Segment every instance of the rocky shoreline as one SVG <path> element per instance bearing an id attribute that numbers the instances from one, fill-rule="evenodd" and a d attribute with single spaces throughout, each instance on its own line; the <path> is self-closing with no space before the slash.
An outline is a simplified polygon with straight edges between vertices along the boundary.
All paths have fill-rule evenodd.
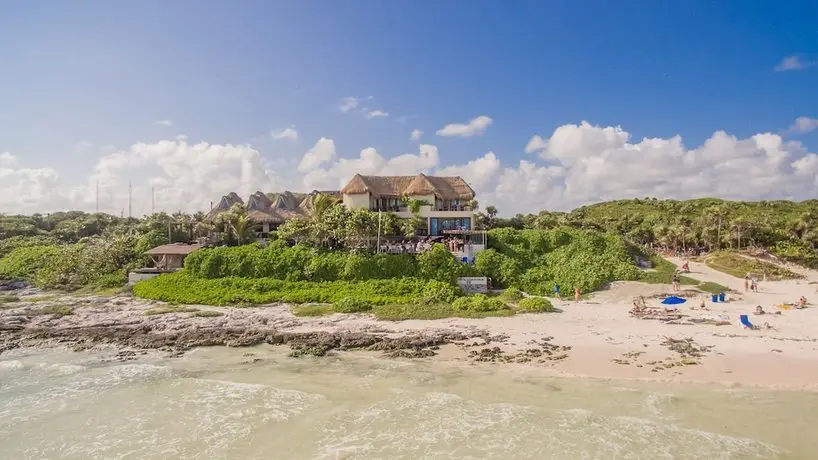
<path id="1" fill-rule="evenodd" d="M 221 312 L 221 316 L 203 317 L 184 311 L 153 315 L 148 313 L 153 309 L 167 307 L 166 304 L 126 296 L 104 297 L 96 296 L 80 297 L 64 294 L 42 293 L 35 289 L 6 291 L 4 301 L 0 305 L 0 353 L 17 348 L 57 346 L 79 351 L 111 346 L 120 348 L 119 359 L 134 359 L 144 351 L 159 351 L 171 356 L 179 356 L 196 347 L 215 346 L 246 347 L 263 344 L 287 346 L 291 349 L 290 357 L 323 356 L 335 351 L 363 350 L 380 352 L 391 358 L 428 358 L 438 354 L 441 346 L 455 343 L 473 362 L 527 362 L 565 359 L 570 348 L 549 344 L 547 337 L 540 342 L 532 342 L 525 351 L 518 353 L 505 351 L 495 345 L 507 342 L 508 336 L 492 336 L 489 332 L 475 328 L 463 330 L 431 329 L 396 331 L 359 315 L 338 315 L 334 318 L 299 318 L 292 315 L 285 304 L 249 308 L 196 306 L 190 310 L 208 309 Z"/>

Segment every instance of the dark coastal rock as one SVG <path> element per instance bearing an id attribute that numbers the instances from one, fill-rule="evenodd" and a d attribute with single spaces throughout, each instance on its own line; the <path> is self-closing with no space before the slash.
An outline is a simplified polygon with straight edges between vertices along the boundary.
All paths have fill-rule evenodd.
<path id="1" fill-rule="evenodd" d="M 23 280 L 0 280 L 0 292 L 13 291 L 21 290 L 30 287 L 29 283 Z"/>

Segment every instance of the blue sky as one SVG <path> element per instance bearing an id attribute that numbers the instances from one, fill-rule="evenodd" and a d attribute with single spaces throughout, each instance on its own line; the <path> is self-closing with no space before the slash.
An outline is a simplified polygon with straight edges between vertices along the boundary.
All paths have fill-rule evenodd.
<path id="1" fill-rule="evenodd" d="M 561 126 L 586 121 L 598 127 L 622 127 L 636 144 L 644 137 L 669 139 L 678 134 L 688 149 L 695 149 L 721 129 L 741 140 L 765 132 L 783 134 L 799 117 L 818 118 L 818 8 L 818 2 L 669 2 L 415 1 L 162 2 L 152 0 L 135 2 L 72 1 L 4 2 L 0 6 L 0 150 L 14 156 L 16 170 L 52 168 L 60 176 L 55 185 L 76 194 L 66 205 L 87 206 L 78 192 L 103 156 L 138 143 L 154 143 L 184 134 L 191 143 L 250 145 L 281 180 L 269 182 L 295 188 L 302 185 L 292 172 L 319 137 L 333 140 L 337 158 L 356 157 L 363 148 L 372 147 L 385 158 L 419 150 L 408 134 L 415 128 L 424 131 L 421 141 L 439 148 L 439 167 L 465 164 L 492 150 L 503 168 L 520 168 L 520 160 L 567 169 L 574 166 L 555 150 L 525 153 L 525 147 L 535 133 L 547 140 Z M 450 123 L 463 123 L 482 115 L 493 119 L 485 133 L 468 137 L 435 136 L 435 132 Z M 790 163 L 818 149 L 818 132 L 810 123 L 783 138 L 802 143 Z M 486 185 L 486 196 L 497 201 L 514 194 L 495 182 Z M 298 133 L 298 141 L 272 139 L 270 132 L 293 126 Z M 362 99 L 357 108 L 343 114 L 337 107 L 346 96 Z M 154 170 L 117 176 L 118 180 L 148 181 Z M 610 197 L 599 193 L 570 200 L 572 204 Z M 387 111 L 388 116 L 367 119 L 362 109 Z M 783 59 L 795 56 L 791 70 L 775 71 Z M 701 192 L 739 197 L 734 192 L 715 189 Z M 11 210 L 16 196 L 0 202 Z M 567 194 L 568 181 L 563 180 L 560 191 Z M 171 126 L 155 124 L 169 119 Z"/>

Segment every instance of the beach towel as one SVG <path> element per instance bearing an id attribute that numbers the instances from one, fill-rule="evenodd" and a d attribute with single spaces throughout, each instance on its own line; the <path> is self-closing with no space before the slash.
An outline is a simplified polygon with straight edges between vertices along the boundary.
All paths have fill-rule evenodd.
<path id="1" fill-rule="evenodd" d="M 783 310 L 789 310 L 795 307 L 791 304 L 777 304 L 776 307 Z"/>
<path id="2" fill-rule="evenodd" d="M 749 319 L 748 315 L 740 315 L 740 322 L 742 326 L 751 329 L 756 329 L 756 328 L 749 320 Z"/>

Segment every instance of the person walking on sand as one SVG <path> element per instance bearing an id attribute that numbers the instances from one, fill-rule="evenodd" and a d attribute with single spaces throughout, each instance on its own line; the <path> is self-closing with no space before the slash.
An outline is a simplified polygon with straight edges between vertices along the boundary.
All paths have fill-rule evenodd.
<path id="1" fill-rule="evenodd" d="M 744 283 L 744 287 L 745 293 L 747 293 L 749 289 L 750 280 L 750 276 L 749 273 L 745 276 Z"/>
<path id="2" fill-rule="evenodd" d="M 556 298 L 559 300 L 561 300 L 560 293 L 560 288 L 558 284 L 556 282 L 554 285 L 553 291 L 555 299 Z"/>
<path id="3" fill-rule="evenodd" d="M 680 289 L 680 276 L 678 272 L 679 271 L 675 272 L 674 273 L 672 277 L 672 287 L 674 291 L 679 291 Z"/>
<path id="4" fill-rule="evenodd" d="M 574 292 L 575 302 L 580 302 L 581 296 L 580 288 L 579 287 L 575 287 Z"/>

